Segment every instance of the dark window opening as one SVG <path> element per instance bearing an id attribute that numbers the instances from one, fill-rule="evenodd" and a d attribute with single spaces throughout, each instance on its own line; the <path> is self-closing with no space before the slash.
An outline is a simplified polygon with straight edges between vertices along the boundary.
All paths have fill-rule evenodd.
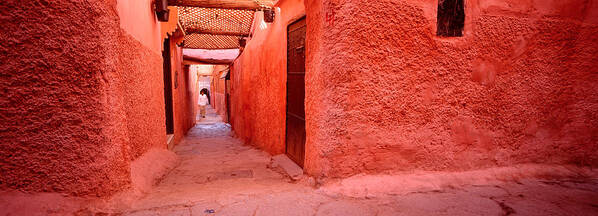
<path id="1" fill-rule="evenodd" d="M 463 35 L 463 30 L 465 18 L 464 7 L 464 0 L 439 0 L 438 4 L 437 25 L 437 36 L 450 37 L 459 37 Z"/>

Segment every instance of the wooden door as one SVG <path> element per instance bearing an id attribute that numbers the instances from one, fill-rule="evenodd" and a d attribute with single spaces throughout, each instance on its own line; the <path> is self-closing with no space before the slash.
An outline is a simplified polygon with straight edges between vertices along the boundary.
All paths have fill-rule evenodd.
<path id="1" fill-rule="evenodd" d="M 172 83 L 171 62 L 170 43 L 170 39 L 168 38 L 164 40 L 164 49 L 162 53 L 163 61 L 163 68 L 164 90 L 165 112 L 166 134 L 173 134 L 174 132 L 173 102 Z"/>
<path id="2" fill-rule="evenodd" d="M 305 17 L 289 25 L 287 37 L 287 92 L 286 125 L 286 152 L 287 156 L 303 168 L 304 162 L 306 134 L 305 127 L 305 111 L 304 107 L 305 89 L 305 48 L 306 26 Z"/>

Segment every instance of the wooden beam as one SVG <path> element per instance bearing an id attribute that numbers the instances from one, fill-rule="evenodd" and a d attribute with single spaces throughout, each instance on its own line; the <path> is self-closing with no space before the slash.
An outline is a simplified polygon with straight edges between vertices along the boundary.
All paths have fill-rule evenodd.
<path id="1" fill-rule="evenodd" d="M 193 29 L 187 29 L 184 31 L 188 34 L 195 34 L 193 33 L 199 34 L 203 34 L 222 35 L 237 36 L 248 37 L 249 35 L 248 33 L 236 32 L 221 31 L 211 30 Z"/>
<path id="2" fill-rule="evenodd" d="M 187 56 L 183 56 L 184 64 L 209 64 L 226 65 L 230 64 L 235 60 L 221 59 L 204 59 Z"/>
<path id="3" fill-rule="evenodd" d="M 214 8 L 231 9 L 246 10 L 257 10 L 263 8 L 253 0 L 168 0 L 169 6 L 182 6 L 191 7 Z"/>

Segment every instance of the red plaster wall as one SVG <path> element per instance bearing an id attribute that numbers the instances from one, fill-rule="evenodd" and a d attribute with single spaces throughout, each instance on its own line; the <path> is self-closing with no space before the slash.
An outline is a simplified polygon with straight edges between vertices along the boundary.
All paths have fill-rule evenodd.
<path id="1" fill-rule="evenodd" d="M 178 15 L 177 8 L 172 6 L 167 8 L 170 10 L 168 22 L 158 22 L 154 10 L 154 0 L 137 0 L 133 1 L 129 0 L 112 0 L 117 2 L 116 8 L 119 18 L 120 27 L 146 47 L 159 54 L 163 49 L 163 39 L 176 30 L 178 21 Z"/>
<path id="2" fill-rule="evenodd" d="M 179 37 L 171 37 L 171 58 L 173 89 L 174 123 L 174 142 L 177 143 L 182 139 L 189 129 L 195 125 L 195 118 L 196 106 L 194 106 L 196 98 L 194 92 L 197 90 L 194 84 L 196 79 L 188 71 L 183 69 L 182 58 L 182 48 L 177 46 L 176 43 L 182 41 L 182 35 Z M 177 83 L 177 87 L 175 89 L 175 83 Z"/>
<path id="3" fill-rule="evenodd" d="M 215 97 L 211 96 L 214 94 L 216 87 L 216 85 L 215 80 L 218 79 L 213 76 L 215 75 L 211 75 L 210 77 L 209 75 L 210 81 L 210 88 L 209 86 L 210 94 L 210 104 L 213 108 L 216 100 Z"/>
<path id="4" fill-rule="evenodd" d="M 362 172 L 373 173 L 402 170 L 462 170 L 527 163 L 598 165 L 598 135 L 598 70 L 598 2 L 577 0 L 559 1 L 521 1 L 505 0 L 483 1 L 466 1 L 466 15 L 465 36 L 460 38 L 439 38 L 435 36 L 436 8 L 437 0 L 376 1 L 372 0 L 310 0 L 306 2 L 307 13 L 307 53 L 306 98 L 307 136 L 305 171 L 319 177 L 343 177 Z M 252 71 L 240 71 L 236 82 L 249 82 L 251 74 L 267 80 L 264 70 Z"/>
<path id="5" fill-rule="evenodd" d="M 224 119 L 226 119 L 226 101 L 225 94 L 226 80 L 220 78 L 222 74 L 229 66 L 227 65 L 216 65 L 213 72 L 212 77 L 213 78 L 211 90 L 210 89 L 211 97 L 211 104 L 219 115 Z"/>
<path id="6" fill-rule="evenodd" d="M 0 189 L 17 189 L 27 191 L 45 191 L 69 193 L 77 195 L 109 195 L 130 187 L 130 163 L 151 148 L 166 148 L 162 72 L 162 60 L 159 52 L 131 35 L 129 30 L 121 28 L 116 1 L 79 1 L 58 0 L 54 1 L 4 1 L 0 6 L 2 24 L 0 57 L 2 64 L 0 86 L 4 95 L 0 100 L 0 139 L 3 143 L 0 147 Z"/>
<path id="7" fill-rule="evenodd" d="M 163 41 L 166 37 L 170 37 L 171 69 L 173 92 L 174 125 L 175 131 L 174 144 L 178 143 L 190 128 L 194 125 L 193 112 L 189 94 L 194 90 L 187 88 L 192 78 L 185 74 L 182 67 L 182 48 L 175 45 L 182 41 L 182 35 L 175 32 L 178 18 L 175 7 L 171 7 L 169 22 L 159 22 L 155 16 L 151 0 L 132 1 L 118 0 L 116 7 L 121 28 L 130 39 L 136 40 L 138 44 L 131 44 L 127 46 L 138 47 L 143 47 L 155 53 L 151 58 L 124 54 L 120 61 L 129 61 L 123 65 L 130 67 L 142 67 L 135 69 L 125 68 L 126 83 L 127 89 L 122 93 L 127 94 L 126 99 L 130 101 L 127 107 L 129 132 L 134 138 L 131 145 L 138 145 L 133 148 L 136 158 L 152 147 L 164 147 L 166 133 L 160 130 L 165 130 L 163 78 L 161 53 L 163 49 Z M 178 79 L 178 88 L 174 89 L 176 79 Z M 151 65 L 156 68 L 148 69 L 146 65 Z M 126 50 L 122 48 L 118 50 Z"/>
<path id="8" fill-rule="evenodd" d="M 117 113 L 111 113 L 108 103 L 119 105 L 123 103 L 117 98 L 109 96 L 106 92 L 119 90 L 110 84 L 119 68 L 119 62 L 106 60 L 111 55 L 108 51 L 116 45 L 118 38 L 112 35 L 118 31 L 95 31 L 107 27 L 118 26 L 109 7 L 102 2 L 83 3 L 67 1 L 27 1 L 10 1 L 1 3 L 3 29 L 2 27 L 2 71 L 1 82 L 3 95 L 2 100 L 2 128 L 0 135 L 3 143 L 0 148 L 1 171 L 0 180 L 3 187 L 17 188 L 25 190 L 54 191 L 67 191 L 77 193 L 104 193 L 118 190 L 128 184 L 128 156 L 127 147 L 122 144 L 127 141 L 126 134 L 128 130 L 120 130 L 124 116 L 124 110 Z M 86 21 L 94 20 L 93 24 Z"/>
<path id="9" fill-rule="evenodd" d="M 120 124 L 125 124 L 127 129 L 127 136 L 130 139 L 123 144 L 131 151 L 130 160 L 134 160 L 146 152 L 151 148 L 166 148 L 165 130 L 162 68 L 162 60 L 161 56 L 151 51 L 129 35 L 121 30 L 121 45 L 115 48 L 121 53 L 118 57 L 119 59 L 119 67 L 114 82 L 120 88 L 115 92 L 107 92 L 108 96 L 120 98 L 122 102 L 119 106 L 112 108 L 124 111 L 126 118 L 122 119 Z"/>
<path id="10" fill-rule="evenodd" d="M 193 123 L 193 125 L 195 125 L 195 121 L 198 113 L 198 109 L 197 105 L 198 95 L 199 91 L 200 91 L 198 83 L 199 83 L 199 77 L 190 67 L 190 65 L 183 65 L 183 70 L 187 75 L 189 79 L 188 87 L 188 91 L 191 91 L 189 96 L 190 98 L 189 104 L 191 107 L 191 116 L 192 116 L 191 120 Z"/>
<path id="11" fill-rule="evenodd" d="M 178 143 L 184 136 L 188 130 L 194 125 L 194 108 L 192 105 L 191 96 L 194 89 L 188 88 L 193 79 L 189 74 L 183 70 L 182 63 L 182 48 L 175 45 L 182 42 L 182 34 L 175 33 L 177 26 L 178 17 L 176 7 L 170 7 L 169 22 L 158 22 L 153 9 L 153 0 L 147 0 L 134 1 L 124 0 L 118 0 L 116 8 L 118 12 L 120 27 L 144 46 L 160 56 L 163 49 L 163 41 L 166 37 L 170 37 L 171 69 L 173 92 L 174 132 L 174 144 Z M 152 99 L 162 101 L 160 106 L 164 109 L 163 98 L 163 91 L 162 68 L 159 68 L 160 74 L 154 74 L 150 77 L 146 74 L 142 73 L 131 76 L 135 79 L 130 82 L 137 82 L 149 79 L 162 82 L 159 88 L 155 85 L 151 86 L 154 93 L 148 97 L 155 97 Z M 130 98 L 137 98 L 136 105 L 140 108 L 129 111 L 138 115 L 133 118 L 135 127 L 144 127 L 149 123 L 145 123 L 146 119 L 143 110 L 147 104 L 144 100 L 151 100 L 147 97 L 143 98 L 133 96 Z M 147 135 L 151 131 L 145 131 L 134 128 L 138 132 L 142 131 L 140 136 L 149 138 L 158 136 L 161 138 L 152 140 L 159 140 L 164 139 L 165 134 L 157 133 L 151 135 Z M 165 124 L 154 120 L 150 125 L 156 125 Z M 153 64 L 157 63 L 156 59 L 152 59 Z M 137 92 L 136 95 L 142 95 L 145 93 Z M 132 89 L 139 90 L 139 88 L 132 86 Z M 131 64 L 134 65 L 139 64 L 139 61 Z M 176 82 L 179 86 L 174 89 Z M 164 114 L 162 114 L 162 121 L 164 121 Z M 162 98 L 158 98 L 157 95 L 162 95 Z M 156 110 L 155 106 L 150 110 Z M 139 77 L 146 77 L 143 80 Z M 159 104 L 154 101 L 154 105 Z"/>
<path id="12" fill-rule="evenodd" d="M 153 11 L 152 0 L 138 0 L 134 1 L 126 0 L 117 0 L 116 8 L 119 18 L 120 27 L 137 40 L 148 48 L 158 53 L 162 50 L 161 37 L 159 36 L 162 31 L 160 22 L 158 22 Z"/>
<path id="13" fill-rule="evenodd" d="M 282 0 L 277 3 L 275 21 L 271 23 L 264 23 L 262 12 L 258 12 L 255 20 L 253 37 L 248 42 L 241 56 L 236 60 L 231 68 L 231 124 L 237 136 L 249 144 L 263 149 L 272 154 L 280 154 L 285 152 L 285 142 L 286 90 L 286 33 L 288 24 L 304 16 L 305 12 L 302 0 Z"/>

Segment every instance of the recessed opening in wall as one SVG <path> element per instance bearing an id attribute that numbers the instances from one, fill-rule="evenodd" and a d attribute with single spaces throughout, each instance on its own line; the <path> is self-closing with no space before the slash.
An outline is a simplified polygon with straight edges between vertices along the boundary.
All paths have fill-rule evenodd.
<path id="1" fill-rule="evenodd" d="M 173 99 L 172 84 L 171 61 L 170 38 L 166 38 L 164 41 L 164 49 L 162 53 L 163 59 L 163 68 L 164 90 L 165 112 L 165 118 L 166 134 L 174 134 L 174 120 Z"/>
<path id="2" fill-rule="evenodd" d="M 464 0 L 438 0 L 437 28 L 437 36 L 450 37 L 459 37 L 463 35 L 463 30 L 465 18 L 464 7 Z"/>

